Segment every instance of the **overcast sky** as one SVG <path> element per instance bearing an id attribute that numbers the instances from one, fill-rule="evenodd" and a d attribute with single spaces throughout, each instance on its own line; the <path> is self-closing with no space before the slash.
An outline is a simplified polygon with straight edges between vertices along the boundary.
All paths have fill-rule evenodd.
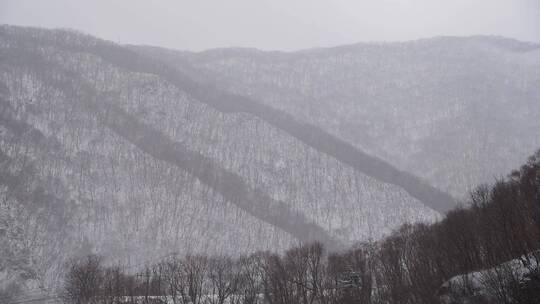
<path id="1" fill-rule="evenodd" d="M 364 41 L 384 41 L 407 40 L 443 35 L 469 35 L 484 34 L 505 36 L 522 40 L 540 42 L 540 0 L 290 0 L 0 0 L 0 23 L 39 26 L 53 28 L 73 28 L 107 39 L 122 43 L 144 44 L 155 45 L 179 49 L 194 50 L 231 46 L 254 47 L 262 49 L 289 50 L 354 43 Z"/>

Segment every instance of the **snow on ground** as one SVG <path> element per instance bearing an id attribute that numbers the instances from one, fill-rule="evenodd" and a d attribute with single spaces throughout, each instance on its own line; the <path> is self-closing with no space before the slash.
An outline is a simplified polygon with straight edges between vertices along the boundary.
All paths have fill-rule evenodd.
<path id="1" fill-rule="evenodd" d="M 457 303 L 498 303 L 502 301 L 505 303 L 511 303 L 511 297 L 515 296 L 514 292 L 521 292 L 516 289 L 528 283 L 532 278 L 533 274 L 537 275 L 540 270 L 540 250 L 506 262 L 491 268 L 456 276 L 452 278 L 443 284 L 438 292 L 442 303 L 448 304 Z"/>

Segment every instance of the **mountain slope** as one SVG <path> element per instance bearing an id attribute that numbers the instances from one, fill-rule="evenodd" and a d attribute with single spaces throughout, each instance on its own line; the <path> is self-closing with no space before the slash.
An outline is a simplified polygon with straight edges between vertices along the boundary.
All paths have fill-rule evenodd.
<path id="1" fill-rule="evenodd" d="M 384 183 L 390 183 L 402 188 L 415 198 L 421 201 L 429 207 L 441 212 L 447 211 L 455 205 L 454 199 L 449 195 L 435 188 L 406 172 L 398 170 L 384 162 L 363 152 L 344 141 L 329 134 L 315 125 L 298 121 L 292 116 L 284 112 L 240 95 L 235 95 L 223 90 L 217 90 L 207 83 L 199 83 L 192 80 L 184 73 L 178 69 L 171 68 L 158 61 L 151 61 L 112 44 L 98 44 L 87 46 L 84 51 L 89 52 L 119 67 L 138 73 L 146 73 L 159 75 L 162 79 L 182 90 L 192 98 L 206 104 L 223 113 L 248 113 L 275 127 L 280 129 L 299 140 L 303 143 L 338 160 L 352 167 L 362 173 L 379 180 Z M 80 46 L 69 44 L 64 46 L 75 51 L 80 51 Z M 55 42 L 62 44 L 62 40 Z"/>
<path id="2" fill-rule="evenodd" d="M 371 238 L 379 238 L 405 222 L 432 221 L 439 215 L 407 190 L 410 185 L 389 182 L 334 155 L 341 151 L 324 151 L 328 143 L 346 145 L 320 130 L 298 122 L 284 113 L 197 82 L 176 70 L 118 45 L 74 32 L 2 26 L 0 32 L 1 179 L 0 232 L 2 277 L 17 278 L 30 284 L 56 284 L 61 276 L 63 264 L 69 258 L 90 252 L 102 254 L 111 261 L 123 261 L 135 266 L 175 252 L 182 253 L 196 252 L 237 254 L 259 250 L 281 250 L 295 243 L 316 239 L 334 248 Z M 376 166 L 382 167 L 443 198 L 447 196 L 378 160 Z M 353 154 L 362 157 L 362 152 L 350 147 Z M 327 141 L 320 146 L 319 137 Z M 364 161 L 371 162 L 372 158 L 365 156 Z"/>
<path id="3" fill-rule="evenodd" d="M 540 45 L 495 37 L 478 36 L 465 38 L 445 37 L 398 43 L 364 43 L 332 48 L 307 50 L 293 53 L 265 52 L 249 49 L 219 49 L 197 53 L 181 52 L 149 47 L 132 47 L 138 51 L 197 76 L 199 80 L 217 83 L 220 87 L 265 103 L 271 107 L 285 111 L 301 121 L 313 124 L 325 131 L 405 171 L 411 172 L 456 197 L 462 197 L 472 187 L 481 183 L 489 183 L 518 165 L 521 159 L 540 145 L 540 138 L 537 134 L 540 122 Z"/>

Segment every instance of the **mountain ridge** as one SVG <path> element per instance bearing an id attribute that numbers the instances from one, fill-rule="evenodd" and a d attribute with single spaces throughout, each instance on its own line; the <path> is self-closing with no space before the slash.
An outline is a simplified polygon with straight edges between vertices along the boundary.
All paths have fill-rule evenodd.
<path id="1" fill-rule="evenodd" d="M 408 44 L 421 44 L 439 41 L 464 41 L 481 40 L 491 43 L 497 43 L 501 46 L 509 46 L 513 45 L 515 47 L 508 47 L 508 49 L 517 51 L 521 50 L 530 51 L 540 49 L 540 42 L 529 41 L 498 35 L 469 35 L 465 36 L 445 35 L 440 36 L 435 36 L 408 40 L 392 41 L 363 41 L 337 45 L 332 46 L 305 48 L 294 50 L 268 50 L 255 47 L 248 47 L 236 46 L 212 48 L 197 51 L 193 51 L 146 44 L 133 44 L 129 43 L 121 45 L 131 48 L 153 48 L 189 54 L 200 55 L 205 55 L 215 53 L 229 53 L 252 54 L 262 54 L 281 55 L 285 56 L 290 55 L 310 53 L 320 53 L 351 49 L 368 46 L 376 47 L 377 46 L 394 46 Z"/>

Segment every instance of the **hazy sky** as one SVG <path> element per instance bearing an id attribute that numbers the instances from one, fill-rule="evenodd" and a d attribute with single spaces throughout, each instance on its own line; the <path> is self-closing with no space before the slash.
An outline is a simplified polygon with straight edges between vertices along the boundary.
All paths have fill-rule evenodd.
<path id="1" fill-rule="evenodd" d="M 516 38 L 522 40 L 540 42 L 540 0 L 309 0 L 0 0 L 0 23 L 49 27 L 59 27 L 79 29 L 87 33 L 118 42 L 157 45 L 179 49 L 198 50 L 217 47 L 238 46 L 268 49 L 288 50 L 353 43 L 363 41 L 382 41 L 407 40 L 442 35 L 460 35 L 491 34 Z"/>

